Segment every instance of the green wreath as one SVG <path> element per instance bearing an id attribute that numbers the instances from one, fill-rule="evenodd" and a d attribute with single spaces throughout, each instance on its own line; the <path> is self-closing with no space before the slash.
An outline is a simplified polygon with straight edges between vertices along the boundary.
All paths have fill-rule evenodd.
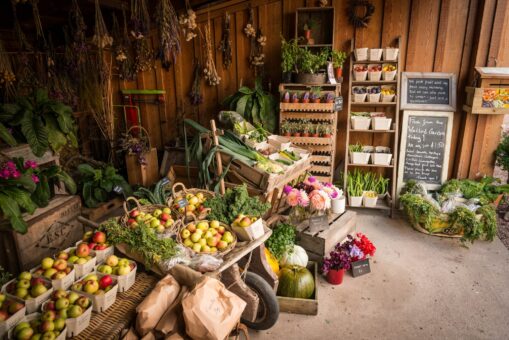
<path id="1" fill-rule="evenodd" d="M 367 27 L 369 22 L 375 11 L 375 6 L 367 0 L 350 0 L 348 4 L 347 10 L 347 14 L 350 22 L 354 27 L 359 28 Z M 364 8 L 364 16 L 358 16 L 357 14 L 357 8 Z"/>

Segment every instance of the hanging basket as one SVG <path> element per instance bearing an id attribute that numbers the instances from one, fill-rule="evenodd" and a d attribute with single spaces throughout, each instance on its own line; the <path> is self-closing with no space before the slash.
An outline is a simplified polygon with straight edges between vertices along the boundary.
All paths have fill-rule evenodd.
<path id="1" fill-rule="evenodd" d="M 195 196 L 201 193 L 206 200 L 215 197 L 215 193 L 211 191 L 206 190 L 197 188 L 186 188 L 184 184 L 180 182 L 178 182 L 173 185 L 172 190 L 172 196 L 168 200 L 167 205 L 173 210 L 177 211 L 180 217 L 185 217 L 185 221 L 189 218 L 196 218 L 194 219 L 202 220 L 206 218 L 210 211 L 210 208 L 206 208 L 199 212 L 195 211 L 181 211 L 180 208 L 186 209 L 186 207 L 189 203 L 186 196 L 189 194 Z M 185 203 L 180 201 L 185 200 Z"/>
<path id="2" fill-rule="evenodd" d="M 127 131 L 126 135 L 128 136 L 132 135 L 133 128 L 143 131 L 146 136 L 146 142 L 148 149 L 143 155 L 147 164 L 140 164 L 137 154 L 127 152 L 125 158 L 128 176 L 128 181 L 130 185 L 141 185 L 146 187 L 155 184 L 159 179 L 158 166 L 157 149 L 152 147 L 148 135 L 148 131 L 141 126 L 132 126 Z M 138 138 L 137 136 L 132 138 Z"/>

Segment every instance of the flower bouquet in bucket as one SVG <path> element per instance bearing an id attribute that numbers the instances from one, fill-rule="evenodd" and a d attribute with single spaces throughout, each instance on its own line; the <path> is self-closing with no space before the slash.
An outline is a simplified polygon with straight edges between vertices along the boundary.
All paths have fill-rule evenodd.
<path id="1" fill-rule="evenodd" d="M 284 192 L 286 195 L 286 201 L 291 208 L 290 217 L 292 223 L 299 223 L 313 215 L 323 215 L 328 213 L 331 208 L 332 200 L 337 199 L 343 196 L 343 192 L 331 183 L 321 182 L 314 177 L 311 176 L 293 186 L 288 185 L 284 187 Z"/>

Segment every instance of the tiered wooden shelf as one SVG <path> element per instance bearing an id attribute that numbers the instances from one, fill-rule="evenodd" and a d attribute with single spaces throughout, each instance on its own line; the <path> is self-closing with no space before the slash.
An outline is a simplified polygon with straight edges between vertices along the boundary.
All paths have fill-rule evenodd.
<path id="1" fill-rule="evenodd" d="M 348 108 L 347 129 L 346 144 L 345 148 L 346 152 L 344 172 L 344 185 L 345 193 L 347 193 L 347 180 L 348 172 L 352 169 L 358 168 L 383 174 L 390 179 L 390 183 L 388 195 L 383 199 L 379 198 L 376 206 L 371 208 L 362 206 L 357 208 L 387 210 L 392 217 L 395 201 L 391 198 L 395 196 L 397 173 L 398 147 L 399 121 L 399 105 L 400 83 L 400 55 L 398 52 L 398 59 L 394 61 L 356 61 L 354 55 L 355 43 L 352 39 L 351 45 L 350 70 L 348 97 Z M 368 140 L 369 138 L 372 146 L 390 146 L 393 155 L 393 159 L 390 165 L 363 164 L 350 164 L 349 145 Z M 396 94 L 393 102 L 353 102 L 352 87 L 360 85 L 394 85 L 396 88 Z M 391 81 L 382 80 L 378 81 L 364 80 L 366 81 L 359 81 L 353 80 L 353 64 L 394 64 L 397 68 L 397 72 L 396 79 Z M 391 126 L 391 130 L 354 130 L 351 126 L 351 111 L 357 112 L 361 111 L 380 112 L 385 112 L 386 116 L 392 118 Z M 396 47 L 400 49 L 400 38 L 396 38 Z"/>
<path id="2" fill-rule="evenodd" d="M 334 168 L 334 161 L 336 146 L 337 124 L 337 112 L 334 112 L 334 103 L 280 103 L 280 125 L 284 120 L 297 121 L 304 119 L 310 120 L 313 124 L 330 125 L 332 133 L 330 137 L 288 137 L 294 144 L 307 149 L 312 153 L 311 159 L 312 165 L 310 172 L 320 180 L 329 182 L 332 181 Z M 301 91 L 309 91 L 313 85 L 297 84 L 280 84 L 279 93 Z M 322 94 L 331 93 L 336 97 L 340 95 L 341 88 L 341 84 L 321 84 Z"/>

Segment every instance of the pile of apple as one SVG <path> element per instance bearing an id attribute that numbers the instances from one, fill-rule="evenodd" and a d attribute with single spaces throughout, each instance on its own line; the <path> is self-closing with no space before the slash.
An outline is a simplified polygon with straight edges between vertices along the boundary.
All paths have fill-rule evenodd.
<path id="1" fill-rule="evenodd" d="M 66 254 L 68 257 L 67 261 L 72 264 L 75 264 L 82 265 L 86 263 L 90 260 L 92 259 L 92 255 L 90 254 L 91 250 L 88 245 L 87 243 L 81 243 L 76 246 L 76 248 L 72 248 L 69 252 L 70 253 L 61 252 L 57 254 L 57 258 L 65 257 L 66 256 L 62 254 Z"/>
<path id="2" fill-rule="evenodd" d="M 105 262 L 97 267 L 97 271 L 103 274 L 110 274 L 118 276 L 122 276 L 128 274 L 135 269 L 135 263 L 129 261 L 128 259 L 122 258 L 119 259 L 116 255 L 110 255 L 105 261 Z"/>
<path id="3" fill-rule="evenodd" d="M 179 213 L 183 214 L 187 213 L 191 213 L 195 214 L 198 213 L 198 215 L 203 212 L 205 208 L 202 204 L 207 200 L 203 193 L 200 192 L 195 195 L 189 193 L 185 195 L 185 197 L 180 197 L 175 200 L 174 207 Z M 187 205 L 181 207 L 179 203 L 183 198 L 187 201 Z"/>
<path id="4" fill-rule="evenodd" d="M 73 269 L 68 264 L 69 255 L 64 252 L 57 253 L 56 260 L 48 257 L 44 258 L 41 262 L 41 266 L 34 271 L 34 275 L 42 276 L 50 280 L 55 280 L 62 279 L 68 275 Z"/>
<path id="5" fill-rule="evenodd" d="M 14 329 L 12 333 L 13 338 L 19 340 L 23 340 L 56 339 L 65 328 L 66 325 L 65 318 L 57 317 L 57 313 L 52 310 L 43 313 L 37 318 L 30 321 L 24 321 L 19 323 Z"/>
<path id="6" fill-rule="evenodd" d="M 89 231 L 88 231 L 84 234 L 82 239 L 83 243 L 87 244 L 90 250 L 104 250 L 111 246 L 107 243 L 107 237 L 105 233 L 101 231 L 95 231 L 97 232 Z"/>
<path id="7" fill-rule="evenodd" d="M 220 225 L 219 221 L 214 220 L 210 222 L 205 221 L 201 221 L 196 224 L 195 223 L 191 223 L 181 230 L 180 234 L 183 244 L 187 247 L 198 253 L 214 253 L 226 249 L 235 239 L 232 233 L 226 230 L 224 226 Z"/>
<path id="8" fill-rule="evenodd" d="M 95 295 L 103 295 L 114 287 L 114 281 L 110 275 L 105 275 L 100 278 L 95 274 L 89 274 L 81 280 L 77 282 L 72 285 L 72 290 L 79 292 L 84 292 L 88 294 Z"/>
<path id="9" fill-rule="evenodd" d="M 233 220 L 232 226 L 234 226 L 246 228 L 250 226 L 250 225 L 258 220 L 259 219 L 255 217 L 251 217 L 241 214 L 239 215 L 238 215 L 234 221 Z"/>
<path id="10" fill-rule="evenodd" d="M 24 300 L 28 300 L 42 295 L 47 292 L 50 287 L 51 289 L 51 284 L 43 279 L 39 277 L 32 277 L 32 274 L 28 272 L 22 272 L 15 281 L 11 282 L 6 288 L 7 293 L 17 297 Z"/>
<path id="11" fill-rule="evenodd" d="M 167 207 L 163 209 L 155 209 L 152 213 L 148 213 L 142 212 L 138 210 L 134 210 L 129 213 L 129 218 L 127 223 L 130 228 L 135 228 L 140 223 L 144 223 L 152 228 L 154 228 L 157 233 L 164 233 L 166 229 L 172 227 L 175 221 L 172 217 L 170 208 Z"/>
<path id="12" fill-rule="evenodd" d="M 69 292 L 60 289 L 53 292 L 50 298 L 43 306 L 43 312 L 48 313 L 48 315 L 54 315 L 53 319 L 57 319 L 78 318 L 91 306 L 91 302 L 89 298 L 85 296 L 80 295 L 74 291 Z"/>
<path id="13" fill-rule="evenodd" d="M 24 307 L 25 306 L 21 303 L 8 298 L 5 294 L 0 294 L 0 321 L 4 321 L 8 319 L 8 318 L 16 313 Z"/>

